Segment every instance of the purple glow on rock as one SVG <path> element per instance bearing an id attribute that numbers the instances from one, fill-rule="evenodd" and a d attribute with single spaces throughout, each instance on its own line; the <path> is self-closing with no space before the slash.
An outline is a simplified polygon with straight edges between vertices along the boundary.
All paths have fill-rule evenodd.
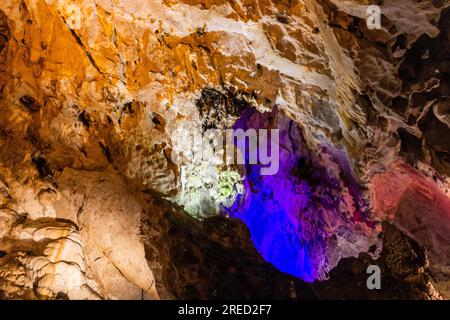
<path id="1" fill-rule="evenodd" d="M 301 133 L 294 122 L 275 111 L 263 114 L 253 110 L 246 110 L 235 124 L 234 129 L 262 129 L 279 128 L 280 138 L 279 170 L 276 175 L 268 176 L 260 175 L 260 165 L 246 165 L 245 194 L 238 197 L 234 205 L 225 211 L 232 217 L 239 218 L 248 226 L 255 246 L 262 256 L 280 270 L 308 281 L 326 278 L 326 273 L 335 266 L 341 257 L 338 250 L 338 257 L 331 251 L 339 247 L 338 238 L 364 237 L 372 231 L 370 223 L 360 222 L 367 219 L 360 209 L 363 202 L 357 184 L 349 171 L 344 175 L 349 185 L 347 189 L 339 179 L 340 165 L 335 163 L 333 168 L 325 168 L 319 165 L 317 159 L 308 149 L 303 141 Z M 339 162 L 344 160 L 335 158 L 340 155 L 330 153 L 330 157 Z M 250 152 L 258 152 L 246 149 L 240 151 L 248 157 Z M 328 171 L 336 168 L 339 173 L 333 176 Z M 350 165 L 343 170 L 350 171 Z M 352 235 L 352 229 L 358 230 Z"/>

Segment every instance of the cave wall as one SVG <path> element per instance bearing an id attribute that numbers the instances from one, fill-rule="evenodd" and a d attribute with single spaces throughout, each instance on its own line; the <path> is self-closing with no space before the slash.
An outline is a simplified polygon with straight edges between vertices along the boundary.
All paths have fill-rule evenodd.
<path id="1" fill-rule="evenodd" d="M 163 250 L 163 239 L 155 248 L 159 259 L 148 258 L 148 233 L 157 238 L 164 234 L 158 221 L 144 236 L 142 217 L 153 216 L 157 222 L 162 209 L 147 206 L 149 199 L 170 199 L 179 204 L 204 191 L 194 188 L 183 193 L 182 166 L 174 162 L 174 154 L 189 164 L 183 132 L 199 124 L 228 125 L 238 118 L 239 107 L 254 108 L 261 112 L 277 109 L 298 124 L 306 147 L 319 156 L 326 146 L 333 146 L 344 157 L 370 208 L 367 218 L 382 230 L 382 221 L 389 221 L 426 251 L 424 269 L 433 276 L 423 281 L 441 293 L 425 297 L 449 296 L 449 134 L 449 1 L 386 0 L 379 4 L 383 12 L 381 30 L 369 30 L 365 23 L 365 7 L 377 1 L 300 0 L 294 1 L 247 0 L 238 2 L 200 0 L 102 1 L 4 0 L 0 6 L 0 291 L 5 298 L 88 298 L 125 299 L 191 297 L 182 287 L 191 280 L 185 273 L 178 283 L 162 272 L 174 257 Z M 191 296 L 209 298 L 212 291 L 196 288 Z M 206 173 L 193 171 L 191 175 L 204 182 Z M 205 94 L 209 89 L 221 96 L 208 100 Z M 277 277 L 272 269 L 265 278 Z M 326 230 L 331 237 L 336 230 Z"/>

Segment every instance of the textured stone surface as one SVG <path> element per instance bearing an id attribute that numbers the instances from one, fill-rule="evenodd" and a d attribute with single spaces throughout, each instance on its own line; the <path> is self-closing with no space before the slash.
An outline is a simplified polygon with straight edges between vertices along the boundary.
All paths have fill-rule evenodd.
<path id="1" fill-rule="evenodd" d="M 341 259 L 347 257 L 358 257 L 360 252 L 367 252 L 371 246 L 379 246 L 377 235 L 381 230 L 380 225 L 371 216 L 367 201 L 363 198 L 361 190 L 346 159 L 346 153 L 329 145 L 323 145 L 319 153 L 312 152 L 305 142 L 303 136 L 295 122 L 281 114 L 276 110 L 270 113 L 261 113 L 247 109 L 233 127 L 242 129 L 277 128 L 279 132 L 279 169 L 276 174 L 264 176 L 259 173 L 263 165 L 245 166 L 245 191 L 235 204 L 224 211 L 231 216 L 239 218 L 246 223 L 250 230 L 256 247 L 263 257 L 282 271 L 295 275 L 307 281 L 324 280 Z M 258 152 L 241 146 L 243 153 L 250 157 Z"/>
<path id="2" fill-rule="evenodd" d="M 220 289 L 217 297 L 276 297 L 302 297 L 286 291 L 291 282 L 270 266 L 238 290 L 227 288 L 220 277 L 208 284 L 207 269 L 198 267 L 199 261 L 213 259 L 208 266 L 233 273 L 233 265 L 260 259 L 250 243 L 233 245 L 231 261 L 217 260 L 209 248 L 211 237 L 220 252 L 230 252 L 226 241 L 243 241 L 241 226 L 222 233 L 223 222 L 212 222 L 207 237 L 201 229 L 183 230 L 179 238 L 171 233 L 171 226 L 185 223 L 180 207 L 168 223 L 161 214 L 169 204 L 162 199 L 197 206 L 194 197 L 202 198 L 210 187 L 205 179 L 218 179 L 223 168 L 194 171 L 184 130 L 190 130 L 195 126 L 224 128 L 233 124 L 242 109 L 255 108 L 262 112 L 278 109 L 298 125 L 308 150 L 338 176 L 344 186 L 351 175 L 369 205 L 365 218 L 373 229 L 386 219 L 408 236 L 408 240 L 386 241 L 383 252 L 402 252 L 398 262 L 382 255 L 386 272 L 393 278 L 412 277 L 406 294 L 393 290 L 391 297 L 448 298 L 449 260 L 449 103 L 449 26 L 450 20 L 449 1 L 385 0 L 382 4 L 382 30 L 369 30 L 365 23 L 367 6 L 379 1 L 361 0 L 232 1 L 186 0 L 2 0 L 0 8 L 0 295 L 6 298 L 135 299 L 183 297 L 214 298 L 214 285 Z M 327 255 L 334 259 L 321 274 L 329 272 L 343 256 L 357 256 L 358 251 L 368 251 L 368 242 L 354 248 L 369 231 L 351 233 L 357 223 L 346 217 L 338 221 L 349 239 Z M 354 276 L 373 258 L 369 257 L 344 261 L 344 274 Z M 334 211 L 352 206 L 351 185 L 337 191 L 344 204 Z M 301 216 L 311 224 L 333 224 L 313 213 Z M 417 252 L 416 267 L 407 268 L 409 247 Z M 179 258 L 170 250 L 182 250 L 194 249 L 194 257 Z M 183 179 L 185 170 L 200 182 L 192 188 Z M 359 290 L 344 290 L 343 297 L 369 296 Z M 330 240 L 337 232 L 335 227 L 319 228 Z M 283 278 L 283 290 L 271 282 Z M 356 264 L 351 272 L 345 268 L 347 261 Z M 236 282 L 247 271 L 238 268 Z M 327 157 L 325 149 L 340 151 Z M 335 169 L 346 162 L 345 171 Z M 332 287 L 346 285 L 330 281 Z M 174 155 L 184 162 L 175 164 Z M 250 258 L 240 261 L 245 252 Z"/>
<path id="3" fill-rule="evenodd" d="M 450 293 L 448 280 L 450 255 L 450 200 L 446 194 L 440 190 L 430 178 L 423 177 L 420 173 L 404 163 L 399 162 L 393 164 L 387 173 L 376 175 L 373 179 L 373 192 L 374 210 L 376 214 L 388 214 L 387 220 L 391 221 L 398 227 L 421 245 L 427 248 L 433 274 L 438 283 L 438 287 L 448 299 Z"/>
<path id="4" fill-rule="evenodd" d="M 442 298 L 431 284 L 425 250 L 393 226 L 387 223 L 383 224 L 383 232 L 380 236 L 385 245 L 378 259 L 373 259 L 369 253 L 362 254 L 357 258 L 343 258 L 336 268 L 331 271 L 329 280 L 306 283 L 297 278 L 278 271 L 258 254 L 251 240 L 249 231 L 240 220 L 221 217 L 212 217 L 201 222 L 186 215 L 179 207 L 174 207 L 170 202 L 147 198 L 149 214 L 143 216 L 142 225 L 143 236 L 146 240 L 146 257 L 155 273 L 156 283 L 162 298 L 195 299 L 293 299 L 305 300 L 320 299 L 438 299 Z M 384 275 L 382 279 L 382 290 L 369 291 L 366 286 L 367 276 L 366 272 L 368 265 L 379 265 Z M 153 208 L 158 208 L 162 213 L 158 216 L 151 214 Z"/>
<path id="5" fill-rule="evenodd" d="M 24 298 L 115 299 L 129 299 L 158 298 L 152 273 L 144 258 L 144 247 L 139 237 L 140 219 L 142 208 L 129 192 L 121 179 L 113 172 L 96 173 L 66 169 L 56 180 L 57 187 L 50 189 L 42 189 L 37 194 L 30 190 L 28 202 L 35 202 L 35 210 L 32 215 L 20 214 L 9 208 L 0 209 L 2 236 L 0 249 L 7 254 L 1 258 L 0 265 L 1 290 L 6 298 Z"/>

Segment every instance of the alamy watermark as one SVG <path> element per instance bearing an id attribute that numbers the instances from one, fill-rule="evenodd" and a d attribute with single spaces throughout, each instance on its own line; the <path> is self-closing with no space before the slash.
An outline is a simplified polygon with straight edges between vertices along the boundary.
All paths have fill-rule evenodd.
<path id="1" fill-rule="evenodd" d="M 370 5 L 372 6 L 368 6 L 366 11 L 367 17 L 367 21 L 366 21 L 368 29 L 371 30 L 377 30 L 381 29 L 381 10 L 380 6 L 376 5 Z"/>
<path id="2" fill-rule="evenodd" d="M 81 9 L 78 5 L 74 4 L 67 4 L 59 0 L 44 0 L 47 4 L 55 6 L 61 11 L 64 12 L 67 17 L 65 21 L 69 28 L 73 30 L 77 30 L 81 28 L 82 22 L 82 16 Z M 367 6 L 366 13 L 366 20 L 367 26 L 369 30 L 377 30 L 381 29 L 381 10 L 380 6 L 376 5 Z M 90 15 L 95 14 L 93 11 Z"/>
<path id="3" fill-rule="evenodd" d="M 369 290 L 380 290 L 381 288 L 381 270 L 379 266 L 375 265 L 369 265 L 367 269 L 367 274 L 370 274 L 366 282 L 366 285 Z"/>
<path id="4" fill-rule="evenodd" d="M 183 162 L 183 158 L 190 159 L 190 162 L 213 165 L 211 166 L 228 165 L 261 165 L 260 175 L 276 175 L 279 169 L 279 129 L 227 129 L 223 130 L 217 129 L 209 129 L 203 132 L 200 128 L 196 127 L 192 129 L 179 129 L 178 136 L 183 137 L 183 147 L 182 154 L 172 152 L 171 156 L 173 163 L 180 164 Z"/>

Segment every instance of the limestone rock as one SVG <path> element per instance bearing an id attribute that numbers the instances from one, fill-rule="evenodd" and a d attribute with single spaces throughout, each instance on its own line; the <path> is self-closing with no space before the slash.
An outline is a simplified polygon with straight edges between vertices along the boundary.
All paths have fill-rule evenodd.
<path id="1" fill-rule="evenodd" d="M 394 283 L 406 284 L 399 277 L 405 274 L 409 294 L 388 291 L 394 296 L 412 298 L 448 298 L 449 265 L 450 127 L 449 113 L 450 79 L 450 1 L 388 0 L 303 0 L 286 1 L 160 0 L 1 0 L 0 15 L 0 297 L 18 299 L 102 299 L 215 298 L 213 284 L 219 288 L 217 297 L 294 297 L 309 296 L 311 286 L 281 273 L 262 261 L 243 226 L 226 221 L 226 215 L 205 219 L 213 223 L 192 220 L 185 211 L 195 211 L 201 218 L 217 215 L 217 201 L 211 200 L 211 188 L 224 203 L 216 187 L 222 172 L 250 173 L 244 167 L 207 166 L 195 162 L 186 133 L 196 127 L 224 129 L 232 127 L 247 109 L 268 114 L 278 109 L 302 138 L 302 145 L 317 162 L 305 170 L 303 178 L 293 178 L 290 162 L 285 169 L 296 195 L 310 193 L 320 200 L 289 213 L 294 224 L 309 226 L 301 238 L 314 246 L 320 269 L 310 280 L 332 278 L 326 285 L 335 286 L 333 269 L 351 276 L 369 262 L 382 261 Z M 248 272 L 262 268 L 254 278 L 248 277 L 239 289 L 231 288 L 217 272 L 210 280 L 207 268 L 229 272 L 237 282 L 246 271 L 241 262 L 254 263 Z M 378 4 L 382 14 L 380 29 L 369 29 L 367 7 Z M 228 262 L 210 251 L 210 246 L 233 255 Z M 312 193 L 306 186 L 318 176 L 334 178 L 320 179 Z M 318 203 L 333 203 L 325 210 L 319 210 Z M 376 236 L 381 232 L 385 241 L 384 248 Z M 418 259 L 403 252 L 412 248 Z M 286 294 L 296 282 L 295 294 Z M 228 190 L 236 199 L 242 193 Z M 366 205 L 360 215 L 359 200 Z M 350 297 L 352 290 L 344 290 L 344 297 Z M 354 189 L 362 190 L 355 201 Z M 323 187 L 323 180 L 336 181 Z M 413 260 L 415 268 L 404 267 Z M 324 297 L 323 291 L 310 297 Z M 399 260 L 392 258 L 398 248 Z M 281 288 L 271 282 L 281 280 Z"/>

